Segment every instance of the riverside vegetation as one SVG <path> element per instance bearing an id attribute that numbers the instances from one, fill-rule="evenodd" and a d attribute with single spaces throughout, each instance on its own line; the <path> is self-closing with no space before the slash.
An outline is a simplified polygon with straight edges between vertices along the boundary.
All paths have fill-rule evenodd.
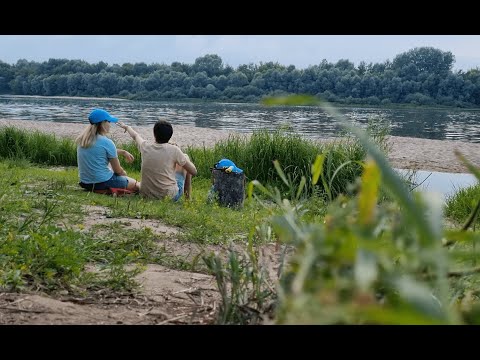
<path id="1" fill-rule="evenodd" d="M 42 62 L 29 61 L 22 59 L 11 65 L 0 60 L 0 94 L 45 96 L 106 97 L 153 101 L 159 100 L 224 101 L 257 102 L 265 96 L 305 93 L 322 97 L 330 102 L 374 106 L 385 106 L 405 104 L 420 106 L 476 107 L 480 106 L 480 72 L 478 68 L 467 70 L 454 70 L 455 56 L 452 52 L 429 47 L 419 47 L 396 55 L 392 60 L 379 63 L 368 63 L 361 61 L 357 66 L 346 58 L 331 64 L 325 59 L 303 69 L 272 62 L 243 64 L 235 68 L 225 64 L 219 55 L 209 54 L 196 58 L 193 64 L 173 62 L 169 65 L 164 63 L 129 63 L 109 65 L 102 61 L 92 64 L 82 60 L 52 59 Z"/>
<path id="2" fill-rule="evenodd" d="M 385 154 L 384 130 L 372 127 L 369 136 L 347 125 L 347 129 L 356 136 L 321 145 L 280 130 L 274 133 L 256 132 L 249 138 L 233 136 L 211 148 L 186 148 L 200 175 L 194 179 L 192 200 L 175 204 L 132 197 L 117 198 L 86 192 L 78 187 L 74 141 L 8 127 L 0 129 L 0 288 L 5 292 L 42 292 L 59 297 L 64 290 L 77 297 L 86 297 L 104 288 L 116 296 L 135 296 L 138 285 L 134 278 L 148 264 L 160 264 L 172 269 L 196 271 L 214 275 L 221 298 L 214 321 L 223 324 L 279 323 L 286 324 L 480 324 L 478 245 L 479 236 L 475 229 L 478 224 L 479 185 L 460 191 L 443 203 L 415 192 L 388 165 Z M 173 256 L 158 246 L 159 236 L 147 228 L 126 230 L 115 226 L 115 222 L 84 229 L 89 206 L 107 207 L 111 218 L 152 219 L 183 229 L 175 241 L 196 244 L 203 250 L 192 258 Z M 247 199 L 243 209 L 230 209 L 207 203 L 211 166 L 222 157 L 232 158 L 248 174 Z M 260 260 L 259 247 L 270 242 L 277 242 L 279 267 L 273 275 Z M 139 155 L 132 143 L 125 148 L 137 156 L 134 164 L 124 164 L 132 177 L 139 177 Z M 223 255 L 206 250 L 221 244 L 230 244 L 230 250 Z M 479 179 L 480 173 L 459 153 L 459 161 L 465 162 Z M 84 271 L 94 265 L 103 271 Z M 341 121 L 340 116 L 327 106 L 328 110 Z M 445 228 L 447 218 L 451 225 Z"/>

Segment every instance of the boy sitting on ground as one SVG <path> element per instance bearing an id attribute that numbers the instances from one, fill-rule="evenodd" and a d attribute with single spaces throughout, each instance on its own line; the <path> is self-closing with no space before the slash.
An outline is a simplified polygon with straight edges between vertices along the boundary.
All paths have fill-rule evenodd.
<path id="1" fill-rule="evenodd" d="M 144 139 L 135 131 L 130 127 L 121 122 L 117 124 L 124 129 L 135 141 L 142 157 L 141 171 L 142 185 L 140 189 L 140 194 L 145 197 L 151 198 L 162 199 L 168 196 L 177 202 L 184 193 L 186 199 L 190 199 L 191 189 L 191 176 L 195 176 L 197 172 L 195 165 L 189 159 L 187 155 L 182 152 L 178 146 L 168 143 L 173 134 L 173 128 L 171 124 L 164 120 L 159 120 L 154 126 L 153 133 L 154 131 L 155 142 L 148 141 Z"/>

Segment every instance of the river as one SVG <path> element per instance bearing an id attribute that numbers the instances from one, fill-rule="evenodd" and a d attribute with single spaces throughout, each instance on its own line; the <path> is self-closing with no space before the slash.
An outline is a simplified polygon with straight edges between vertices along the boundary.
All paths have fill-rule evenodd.
<path id="1" fill-rule="evenodd" d="M 43 121 L 84 123 L 91 109 L 102 107 L 118 118 L 133 125 L 146 125 L 155 123 L 159 118 L 165 118 L 174 124 L 243 132 L 250 132 L 260 129 L 276 129 L 280 127 L 290 128 L 289 131 L 312 138 L 322 138 L 342 136 L 343 132 L 337 123 L 319 107 L 302 106 L 288 107 L 269 107 L 258 104 L 197 102 L 198 103 L 135 101 L 112 99 L 78 98 L 63 98 L 8 96 L 0 96 L 0 118 Z M 442 140 L 459 140 L 467 142 L 480 143 L 480 109 L 473 109 L 381 108 L 342 106 L 337 109 L 355 124 L 365 128 L 371 119 L 390 127 L 390 135 L 397 136 Z"/>

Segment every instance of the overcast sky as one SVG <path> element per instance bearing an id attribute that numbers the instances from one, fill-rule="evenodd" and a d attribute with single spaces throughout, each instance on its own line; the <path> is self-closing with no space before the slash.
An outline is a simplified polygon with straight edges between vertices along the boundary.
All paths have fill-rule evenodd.
<path id="1" fill-rule="evenodd" d="M 110 65 L 137 62 L 170 64 L 175 61 L 192 64 L 197 57 L 209 54 L 218 54 L 224 63 L 234 67 L 243 64 L 273 61 L 287 66 L 292 64 L 299 68 L 303 68 L 320 63 L 323 58 L 332 63 L 342 59 L 347 59 L 358 65 L 360 61 L 377 63 L 393 59 L 396 55 L 414 48 L 428 46 L 453 53 L 455 57 L 454 70 L 480 67 L 480 35 L 0 35 L 0 61 L 13 64 L 20 59 L 42 62 L 52 58 L 80 59 L 92 63 L 103 61 Z"/>

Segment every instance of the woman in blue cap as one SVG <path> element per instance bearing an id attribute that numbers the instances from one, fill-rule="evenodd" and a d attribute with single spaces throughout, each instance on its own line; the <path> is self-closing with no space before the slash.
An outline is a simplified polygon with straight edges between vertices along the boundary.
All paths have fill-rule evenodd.
<path id="1" fill-rule="evenodd" d="M 117 118 L 113 117 L 106 111 L 102 109 L 94 109 L 88 117 L 90 124 L 76 140 L 77 146 L 77 157 L 80 181 L 80 186 L 88 190 L 104 190 L 110 188 L 121 188 L 134 191 L 140 190 L 140 183 L 134 179 L 126 176 L 127 174 L 120 164 L 118 155 L 123 155 L 127 162 L 132 162 L 135 158 L 128 152 L 121 149 L 117 149 L 112 140 L 106 137 L 110 129 L 110 123 L 114 123 L 119 122 Z"/>

